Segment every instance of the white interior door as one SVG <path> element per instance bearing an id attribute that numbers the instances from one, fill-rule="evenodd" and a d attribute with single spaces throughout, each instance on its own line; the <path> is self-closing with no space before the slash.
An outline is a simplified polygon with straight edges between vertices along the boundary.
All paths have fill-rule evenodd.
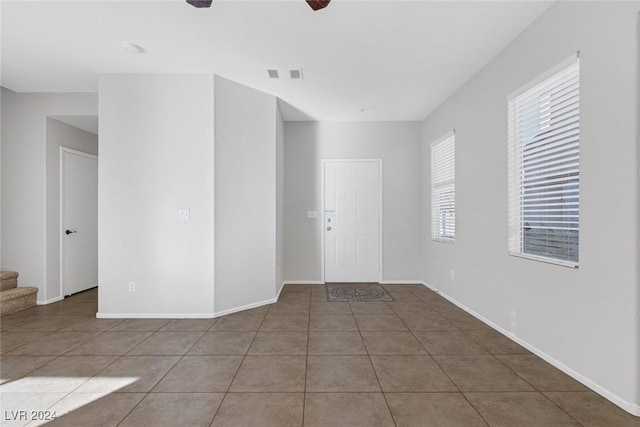
<path id="1" fill-rule="evenodd" d="M 98 173 L 98 164 L 97 157 L 89 154 L 61 147 L 61 281 L 64 295 L 70 295 L 97 286 L 98 282 L 98 244 L 97 231 L 98 226 L 97 217 L 98 199 L 97 195 Z"/>
<path id="2" fill-rule="evenodd" d="M 325 282 L 378 282 L 380 278 L 380 203 L 381 199 L 380 180 L 380 162 L 376 160 L 364 160 L 360 161 L 324 161 L 324 262 Z"/>

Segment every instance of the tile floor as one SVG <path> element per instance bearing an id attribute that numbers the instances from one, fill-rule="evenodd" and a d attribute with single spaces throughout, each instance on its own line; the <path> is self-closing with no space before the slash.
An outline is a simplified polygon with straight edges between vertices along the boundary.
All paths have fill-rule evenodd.
<path id="1" fill-rule="evenodd" d="M 215 319 L 137 319 L 119 320 L 95 319 L 97 291 L 89 291 L 50 305 L 38 307 L 0 318 L 1 425 L 124 426 L 280 426 L 509 426 L 640 426 L 640 418 L 631 416 L 434 293 L 419 285 L 385 286 L 395 301 L 386 303 L 327 303 L 324 286 L 290 285 L 283 290 L 279 303 Z M 31 416 L 44 417 L 53 412 L 59 417 L 53 421 L 30 420 Z"/>

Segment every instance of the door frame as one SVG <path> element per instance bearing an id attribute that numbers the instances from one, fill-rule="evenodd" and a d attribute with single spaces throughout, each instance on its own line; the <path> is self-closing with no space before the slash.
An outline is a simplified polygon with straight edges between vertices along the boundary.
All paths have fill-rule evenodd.
<path id="1" fill-rule="evenodd" d="M 378 202 L 379 206 L 378 213 L 378 261 L 379 265 L 378 272 L 378 283 L 382 283 L 383 271 L 383 174 L 383 160 L 380 158 L 356 158 L 352 159 L 342 158 L 338 159 L 330 158 L 321 159 L 320 199 L 321 219 L 319 222 L 319 227 L 321 238 L 320 263 L 321 267 L 321 282 L 325 285 L 325 205 L 325 167 L 327 163 L 338 162 L 336 163 L 358 162 L 375 163 L 378 165 L 379 181 L 379 187 L 378 192 L 379 198 Z"/>
<path id="2" fill-rule="evenodd" d="M 60 295 L 63 300 L 65 298 L 64 273 L 64 258 L 65 254 L 64 249 L 65 240 L 64 229 L 65 231 L 64 218 L 64 195 L 65 190 L 64 185 L 65 170 L 64 165 L 64 154 L 67 153 L 89 158 L 98 161 L 98 156 L 78 150 L 64 146 L 60 146 L 60 157 L 59 155 L 60 163 L 59 168 L 60 172 L 59 195 L 59 212 L 60 222 L 59 226 L 60 246 L 59 250 L 60 252 Z"/>

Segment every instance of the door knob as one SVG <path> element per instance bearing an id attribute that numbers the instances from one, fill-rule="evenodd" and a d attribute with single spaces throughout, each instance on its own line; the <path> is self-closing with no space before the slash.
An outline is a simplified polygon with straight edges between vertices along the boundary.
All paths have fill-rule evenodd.
<path id="1" fill-rule="evenodd" d="M 77 232 L 76 230 L 72 231 L 68 229 L 65 232 L 66 236 L 67 235 L 74 233 L 78 233 Z"/>
<path id="2" fill-rule="evenodd" d="M 332 227 L 331 228 L 330 226 L 326 228 L 327 231 L 331 231 Z"/>

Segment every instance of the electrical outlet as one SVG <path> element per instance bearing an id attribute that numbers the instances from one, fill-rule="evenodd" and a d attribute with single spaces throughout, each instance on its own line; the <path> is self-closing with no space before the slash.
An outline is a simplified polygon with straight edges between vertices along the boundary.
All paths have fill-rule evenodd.
<path id="1" fill-rule="evenodd" d="M 455 272 L 452 268 L 450 271 L 450 279 L 453 280 L 455 279 Z"/>
<path id="2" fill-rule="evenodd" d="M 136 288 L 135 290 L 135 282 L 131 281 L 133 282 L 129 282 L 129 292 L 135 292 Z"/>
<path id="3" fill-rule="evenodd" d="M 307 218 L 317 218 L 317 211 L 307 211 Z"/>
<path id="4" fill-rule="evenodd" d="M 190 209 L 179 209 L 178 212 L 178 218 L 181 220 L 189 220 L 190 218 Z"/>

